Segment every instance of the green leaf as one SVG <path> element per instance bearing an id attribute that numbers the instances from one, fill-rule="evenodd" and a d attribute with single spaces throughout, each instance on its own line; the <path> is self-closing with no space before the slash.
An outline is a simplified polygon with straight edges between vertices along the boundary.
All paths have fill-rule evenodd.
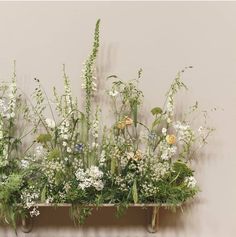
<path id="1" fill-rule="evenodd" d="M 162 109 L 160 107 L 156 107 L 152 109 L 151 112 L 153 115 L 161 114 L 162 113 Z"/>
<path id="2" fill-rule="evenodd" d="M 45 202 L 46 198 L 47 186 L 45 185 L 41 193 L 41 202 Z"/>
<path id="3" fill-rule="evenodd" d="M 113 156 L 111 159 L 111 174 L 114 174 L 115 173 L 116 165 L 116 160 Z"/>
<path id="4" fill-rule="evenodd" d="M 56 185 L 60 185 L 63 181 L 62 173 L 61 172 L 57 172 L 55 176 L 55 183 Z"/>
<path id="5" fill-rule="evenodd" d="M 135 128 L 136 126 L 137 128 L 137 120 L 138 108 L 138 104 L 136 100 L 133 104 L 131 110 L 132 108 L 133 119 Z"/>
<path id="6" fill-rule="evenodd" d="M 80 122 L 81 126 L 81 138 L 80 136 L 81 141 L 85 144 L 87 143 L 87 124 L 85 116 L 81 111 L 80 115 L 81 113 L 81 119 L 80 117 L 81 123 Z"/>
<path id="7" fill-rule="evenodd" d="M 48 160 L 54 160 L 58 159 L 61 155 L 60 150 L 56 148 L 55 148 L 49 152 L 48 155 Z"/>
<path id="8" fill-rule="evenodd" d="M 44 134 L 40 134 L 36 139 L 36 141 L 39 143 L 43 143 L 41 144 L 46 143 L 50 141 L 51 141 L 52 138 L 50 134 L 48 133 Z"/>
<path id="9" fill-rule="evenodd" d="M 135 204 L 138 203 L 138 197 L 137 184 L 136 180 L 135 180 L 132 187 L 132 192 L 133 200 Z"/>
<path id="10" fill-rule="evenodd" d="M 156 118 L 152 124 L 152 128 L 153 128 L 158 125 L 160 124 L 161 120 L 162 119 L 158 118 L 157 119 Z"/>

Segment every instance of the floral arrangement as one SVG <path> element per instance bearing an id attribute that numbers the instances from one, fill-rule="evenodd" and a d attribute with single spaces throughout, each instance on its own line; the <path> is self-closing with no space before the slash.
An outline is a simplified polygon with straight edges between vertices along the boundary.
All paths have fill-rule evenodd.
<path id="1" fill-rule="evenodd" d="M 177 74 L 166 96 L 166 103 L 162 108 L 156 107 L 152 109 L 150 115 L 153 119 L 152 124 L 145 124 L 142 120 L 141 112 L 143 99 L 143 92 L 137 87 L 142 75 L 142 70 L 138 71 L 137 79 L 129 81 L 123 81 L 114 75 L 107 78 L 111 81 L 111 88 L 107 90 L 114 116 L 112 125 L 102 126 L 101 115 L 102 111 L 95 99 L 97 91 L 96 72 L 96 59 L 99 47 L 99 19 L 96 25 L 92 51 L 85 63 L 82 74 L 83 82 L 82 87 L 85 100 L 83 106 L 79 105 L 76 97 L 72 96 L 69 77 L 63 64 L 64 93 L 60 94 L 53 88 L 53 101 L 48 98 L 39 79 L 35 78 L 36 87 L 31 99 L 24 100 L 22 95 L 18 93 L 16 82 L 16 74 L 14 69 L 12 82 L 8 85 L 1 83 L 0 92 L 0 218 L 15 227 L 17 218 L 27 216 L 36 216 L 40 214 L 38 207 L 38 203 L 50 203 L 56 205 L 62 203 L 72 203 L 71 215 L 75 221 L 83 222 L 91 212 L 89 205 L 97 205 L 109 203 L 117 205 L 118 214 L 122 214 L 126 207 L 132 203 L 148 204 L 152 203 L 178 205 L 195 196 L 199 190 L 191 164 L 197 149 L 203 146 L 213 130 L 206 122 L 197 131 L 192 128 L 187 116 L 191 113 L 196 113 L 198 109 L 197 103 L 185 113 L 181 120 L 176 118 L 175 97 L 179 90 L 188 89 L 182 80 L 182 75 L 189 67 L 185 68 Z"/>

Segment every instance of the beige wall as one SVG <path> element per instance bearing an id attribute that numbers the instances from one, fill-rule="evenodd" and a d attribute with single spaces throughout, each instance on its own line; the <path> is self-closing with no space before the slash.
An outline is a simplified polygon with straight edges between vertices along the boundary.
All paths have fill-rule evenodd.
<path id="1" fill-rule="evenodd" d="M 197 175 L 202 191 L 194 205 L 184 208 L 184 213 L 178 212 L 173 214 L 162 210 L 161 217 L 161 229 L 159 234 L 148 234 L 145 229 L 146 217 L 144 210 L 131 209 L 123 220 L 117 221 L 113 216 L 112 210 L 107 209 L 99 212 L 89 219 L 85 229 L 74 228 L 68 216 L 67 210 L 41 210 L 42 214 L 35 220 L 35 228 L 33 232 L 25 235 L 20 232 L 19 236 L 42 237 L 107 236 L 112 237 L 125 236 L 202 237 L 231 237 L 236 236 L 236 157 L 235 153 L 236 111 L 236 3 L 178 2 L 155 3 L 135 2 L 106 3 L 101 2 L 41 3 L 6 3 L 0 2 L 0 79 L 7 79 L 12 69 L 11 64 L 13 59 L 17 59 L 17 73 L 20 86 L 29 93 L 33 87 L 32 78 L 36 76 L 41 79 L 47 89 L 54 85 L 61 87 L 61 64 L 66 62 L 75 95 L 80 93 L 80 73 L 82 63 L 88 54 L 91 44 L 92 33 L 96 19 L 101 17 L 101 47 L 99 59 L 100 79 L 110 74 L 117 74 L 125 79 L 133 78 L 140 67 L 144 70 L 141 86 L 145 94 L 145 105 L 147 110 L 156 105 L 162 105 L 164 98 L 164 94 L 177 71 L 187 65 L 193 65 L 194 69 L 186 73 L 185 79 L 191 91 L 186 98 L 191 101 L 197 99 L 203 108 L 217 107 L 218 111 L 211 115 L 211 122 L 218 129 L 204 152 L 204 157 L 199 157 L 198 170 Z M 13 232 L 1 226 L 0 231 L 0 237 L 7 237 L 14 236 Z"/>

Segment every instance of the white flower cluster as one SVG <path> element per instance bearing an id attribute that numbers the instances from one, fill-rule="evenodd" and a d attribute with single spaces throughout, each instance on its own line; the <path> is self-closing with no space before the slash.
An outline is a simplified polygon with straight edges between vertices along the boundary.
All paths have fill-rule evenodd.
<path id="1" fill-rule="evenodd" d="M 170 145 L 165 141 L 167 140 L 162 140 L 164 141 L 161 141 L 159 145 L 160 157 L 163 160 L 168 160 L 177 153 L 177 147 L 174 145 Z"/>
<path id="2" fill-rule="evenodd" d="M 129 189 L 129 187 L 127 187 L 126 182 L 126 180 L 120 175 L 118 176 L 116 176 L 115 179 L 115 184 L 119 186 L 119 189 L 123 192 L 127 192 Z"/>
<path id="3" fill-rule="evenodd" d="M 68 142 L 70 138 L 70 124 L 69 119 L 65 119 L 61 124 L 59 128 L 60 132 L 60 135 L 63 141 L 62 144 L 66 149 L 66 151 L 71 154 L 73 149 L 69 146 Z"/>
<path id="4" fill-rule="evenodd" d="M 86 188 L 93 187 L 98 191 L 102 190 L 104 186 L 103 181 L 102 183 L 103 172 L 96 166 L 91 166 L 90 168 L 85 171 L 83 169 L 79 168 L 75 174 L 76 178 L 79 182 L 79 189 L 80 187 L 83 191 Z"/>
<path id="5" fill-rule="evenodd" d="M 112 90 L 108 92 L 109 95 L 113 97 L 116 97 L 119 93 L 119 92 L 115 90 Z"/>
<path id="6" fill-rule="evenodd" d="M 121 169 L 122 168 L 124 168 L 127 164 L 129 160 L 128 157 L 129 153 L 121 154 L 121 153 L 118 147 L 116 146 L 113 148 L 111 153 L 114 160 L 119 160 L 120 162 Z"/>
<path id="7" fill-rule="evenodd" d="M 193 142 L 195 137 L 194 131 L 191 128 L 188 124 L 180 123 L 182 122 L 178 121 L 173 125 L 175 129 L 178 134 L 178 140 L 181 142 L 188 143 L 186 144 Z"/>
<path id="8" fill-rule="evenodd" d="M 105 164 L 106 158 L 106 154 L 105 150 L 102 150 L 100 156 L 99 162 L 99 166 L 103 166 Z"/>
<path id="9" fill-rule="evenodd" d="M 46 156 L 47 152 L 42 145 L 38 145 L 38 147 L 37 145 L 35 149 L 34 156 L 37 160 L 38 159 L 42 158 Z"/>
<path id="10" fill-rule="evenodd" d="M 167 134 L 167 130 L 164 126 L 164 128 L 162 128 L 162 133 L 165 137 Z"/>
<path id="11" fill-rule="evenodd" d="M 8 108 L 6 104 L 6 101 L 4 99 L 0 99 L 0 113 L 2 114 L 3 118 L 7 112 Z"/>
<path id="12" fill-rule="evenodd" d="M 147 174 L 147 168 L 148 170 L 148 175 L 151 175 L 152 177 L 152 182 L 155 182 L 153 183 L 149 182 L 151 181 L 146 181 L 142 182 L 141 187 L 142 191 L 141 191 L 146 197 L 155 195 L 159 190 L 155 183 L 156 182 L 157 182 L 162 178 L 169 172 L 171 168 L 169 163 L 167 162 L 157 162 L 154 160 L 152 160 L 152 164 L 150 166 L 148 165 L 144 162 L 141 173 Z"/>
<path id="13" fill-rule="evenodd" d="M 22 159 L 21 162 L 21 167 L 24 169 L 29 167 L 30 162 L 28 160 L 24 159 Z"/>
<path id="14" fill-rule="evenodd" d="M 7 98 L 1 98 L 0 101 L 0 111 L 2 116 L 7 118 L 8 119 L 13 118 L 15 117 L 16 101 L 16 93 L 17 91 L 16 84 L 15 80 L 13 80 L 7 89 Z"/>
<path id="15" fill-rule="evenodd" d="M 30 209 L 32 206 L 33 208 L 30 212 L 31 217 L 36 216 L 38 216 L 40 213 L 38 209 L 36 201 L 39 199 L 40 195 L 40 191 L 36 191 L 34 187 L 32 186 L 31 186 L 27 189 L 23 190 L 21 195 L 21 199 L 24 204 L 25 208 Z"/>
<path id="16" fill-rule="evenodd" d="M 58 158 L 57 160 L 52 160 L 54 161 L 48 160 L 43 161 L 43 166 L 42 170 L 47 177 L 49 184 L 53 185 L 54 183 L 55 185 L 55 177 L 56 173 L 60 172 L 64 173 L 65 169 L 65 165 L 63 161 Z"/>
<path id="17" fill-rule="evenodd" d="M 70 123 L 68 119 L 65 119 L 61 124 L 59 128 L 60 130 L 60 134 L 63 140 L 68 140 L 69 138 L 69 133 Z"/>
<path id="18" fill-rule="evenodd" d="M 3 174 L 0 175 L 0 185 L 5 185 L 5 183 L 8 177 L 7 175 L 3 173 Z"/>
<path id="19" fill-rule="evenodd" d="M 87 86 L 86 70 L 86 63 L 83 63 L 84 68 L 82 70 L 82 75 L 81 77 L 83 81 L 82 86 L 81 84 L 82 89 L 88 89 Z M 95 67 L 93 64 L 93 70 L 92 68 L 93 74 L 92 78 L 91 87 L 92 91 L 97 91 L 97 83 L 95 82 L 97 79 L 95 75 L 96 69 L 95 71 Z"/>
<path id="20" fill-rule="evenodd" d="M 94 139 L 94 143 L 93 141 L 92 146 L 94 148 L 98 148 L 99 144 L 97 142 L 99 134 L 99 121 L 98 116 L 96 113 L 96 117 L 92 123 L 91 132 L 92 135 Z"/>
<path id="21" fill-rule="evenodd" d="M 30 212 L 30 216 L 33 217 L 34 216 L 38 216 L 40 213 L 38 209 L 38 207 L 33 207 L 33 208 Z"/>
<path id="22" fill-rule="evenodd" d="M 169 115 L 173 116 L 174 110 L 174 105 L 173 94 L 170 92 L 167 98 L 167 100 L 166 109 L 169 114 Z"/>
<path id="23" fill-rule="evenodd" d="M 158 180 L 166 175 L 170 170 L 170 166 L 168 162 L 157 162 L 153 164 L 152 167 L 153 173 L 156 175 L 152 178 L 157 181 Z"/>
<path id="24" fill-rule="evenodd" d="M 0 150 L 1 148 L 0 153 L 0 167 L 3 167 L 7 165 L 8 163 L 7 148 L 7 144 L 4 142 L 3 137 L 4 136 L 3 131 L 3 127 L 4 127 L 2 118 L 0 115 Z"/>
<path id="25" fill-rule="evenodd" d="M 73 103 L 72 98 L 72 94 L 71 89 L 68 78 L 65 76 L 64 86 L 65 94 L 65 106 L 66 104 L 65 109 L 67 111 L 64 111 L 65 115 L 70 114 L 72 111 L 72 107 Z"/>
<path id="26" fill-rule="evenodd" d="M 70 183 L 64 183 L 64 189 L 67 194 L 71 188 L 71 187 Z"/>
<path id="27" fill-rule="evenodd" d="M 158 187 L 154 185 L 149 182 L 146 181 L 142 183 L 142 192 L 146 197 L 155 195 L 159 190 L 159 189 Z"/>
<path id="28" fill-rule="evenodd" d="M 192 176 L 191 177 L 187 177 L 185 178 L 185 182 L 189 188 L 195 188 L 197 184 L 197 183 L 196 179 Z"/>
<path id="29" fill-rule="evenodd" d="M 55 121 L 49 118 L 45 118 L 47 119 L 45 121 L 47 125 L 50 129 L 54 129 L 56 124 L 55 125 Z"/>
<path id="30" fill-rule="evenodd" d="M 8 114 L 7 112 L 6 116 L 8 119 L 16 117 L 15 116 L 16 100 L 16 93 L 17 89 L 16 86 L 16 82 L 17 81 L 13 80 L 9 87 L 9 91 L 8 98 L 9 96 L 8 109 Z"/>
<path id="31" fill-rule="evenodd" d="M 120 156 L 119 157 L 119 153 L 117 153 L 116 158 L 116 159 L 120 159 L 120 164 L 121 168 L 125 168 L 128 163 L 130 158 L 134 156 L 131 156 L 135 154 L 133 153 L 131 154 L 130 152 L 124 155 Z"/>

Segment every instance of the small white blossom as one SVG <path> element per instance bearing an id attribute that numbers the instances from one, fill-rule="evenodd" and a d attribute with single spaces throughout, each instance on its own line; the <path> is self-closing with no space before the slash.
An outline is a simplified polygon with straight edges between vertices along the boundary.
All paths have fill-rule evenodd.
<path id="1" fill-rule="evenodd" d="M 166 128 L 162 128 L 162 133 L 165 137 L 167 133 L 167 129 Z"/>
<path id="2" fill-rule="evenodd" d="M 37 216 L 41 213 L 39 211 L 35 206 L 32 210 L 31 212 L 30 210 L 30 215 L 31 217 L 36 216 Z"/>
<path id="3" fill-rule="evenodd" d="M 194 132 L 188 124 L 182 123 L 179 121 L 177 121 L 174 125 L 174 127 L 176 131 L 178 134 L 178 139 L 180 142 L 189 143 L 193 142 L 195 138 L 195 136 Z"/>
<path id="4" fill-rule="evenodd" d="M 72 149 L 69 147 L 67 147 L 67 152 L 70 153 L 72 152 Z"/>
<path id="5" fill-rule="evenodd" d="M 185 182 L 189 188 L 194 188 L 195 187 L 197 183 L 196 179 L 192 176 L 191 177 L 187 177 L 185 178 Z"/>
<path id="6" fill-rule="evenodd" d="M 172 122 L 171 118 L 168 117 L 166 121 L 168 122 L 166 123 L 171 123 Z"/>
<path id="7" fill-rule="evenodd" d="M 45 150 L 43 146 L 42 145 L 38 145 L 35 149 L 35 157 L 37 158 L 41 158 L 44 154 L 45 156 Z"/>
<path id="8" fill-rule="evenodd" d="M 103 176 L 103 172 L 96 166 L 91 166 L 90 168 L 85 171 L 83 169 L 79 168 L 75 174 L 76 177 L 79 182 L 78 186 L 83 190 L 92 186 L 93 187 L 97 190 L 99 191 L 103 189 L 104 185 L 101 179 Z"/>
<path id="9" fill-rule="evenodd" d="M 109 95 L 113 97 L 117 96 L 119 93 L 119 92 L 115 90 L 111 90 L 110 92 L 109 90 Z"/>
<path id="10" fill-rule="evenodd" d="M 160 142 L 159 146 L 160 156 L 162 160 L 168 160 L 177 153 L 177 147 L 174 145 L 170 145 L 164 140 L 161 142 Z"/>
<path id="11" fill-rule="evenodd" d="M 55 121 L 49 118 L 46 118 L 45 123 L 46 121 L 47 126 L 52 129 L 56 128 L 55 127 Z"/>
<path id="12" fill-rule="evenodd" d="M 22 168 L 27 168 L 29 165 L 29 161 L 25 160 L 21 160 L 21 164 Z"/>
<path id="13" fill-rule="evenodd" d="M 69 137 L 68 134 L 63 134 L 62 137 L 63 139 L 68 140 Z"/>

